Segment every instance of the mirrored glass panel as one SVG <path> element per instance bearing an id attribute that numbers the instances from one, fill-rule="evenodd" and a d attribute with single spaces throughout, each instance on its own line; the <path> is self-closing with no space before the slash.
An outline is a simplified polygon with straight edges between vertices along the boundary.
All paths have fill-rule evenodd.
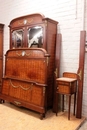
<path id="1" fill-rule="evenodd" d="M 20 30 L 16 30 L 12 32 L 12 48 L 18 48 L 23 47 L 23 30 L 22 29 Z"/>
<path id="2" fill-rule="evenodd" d="M 43 28 L 40 26 L 34 26 L 36 27 L 29 28 L 28 33 L 28 47 L 36 47 L 41 48 L 43 44 Z"/>

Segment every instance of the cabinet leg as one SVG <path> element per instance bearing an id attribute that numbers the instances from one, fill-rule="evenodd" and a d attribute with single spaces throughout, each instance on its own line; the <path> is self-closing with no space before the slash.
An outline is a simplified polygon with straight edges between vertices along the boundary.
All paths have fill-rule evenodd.
<path id="1" fill-rule="evenodd" d="M 2 103 L 1 99 L 0 98 L 0 103 Z"/>
<path id="2" fill-rule="evenodd" d="M 45 113 L 43 113 L 43 117 L 45 118 Z"/>
<path id="3" fill-rule="evenodd" d="M 68 114 L 68 120 L 70 120 L 70 113 L 71 101 L 71 95 L 69 95 L 69 103 Z"/>
<path id="4" fill-rule="evenodd" d="M 44 116 L 45 118 L 45 113 L 42 113 L 40 114 L 40 118 L 42 121 Z"/>
<path id="5" fill-rule="evenodd" d="M 64 95 L 62 95 L 62 112 L 64 112 Z"/>
<path id="6" fill-rule="evenodd" d="M 5 102 L 3 99 L 0 99 L 0 102 L 1 104 Z"/>
<path id="7" fill-rule="evenodd" d="M 58 93 L 56 93 L 56 115 L 57 117 L 58 109 Z"/>
<path id="8" fill-rule="evenodd" d="M 75 115 L 75 111 L 76 101 L 76 92 L 74 95 L 74 110 L 73 115 Z"/>

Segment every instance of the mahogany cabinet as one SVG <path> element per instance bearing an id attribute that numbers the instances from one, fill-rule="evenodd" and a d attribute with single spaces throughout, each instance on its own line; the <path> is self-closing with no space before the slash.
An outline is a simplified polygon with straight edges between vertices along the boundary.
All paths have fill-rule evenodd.
<path id="1" fill-rule="evenodd" d="M 35 85 L 35 91 L 34 91 L 36 94 L 35 98 L 39 100 L 43 99 L 43 103 L 39 104 L 38 103 L 39 107 L 35 107 L 35 104 L 32 108 L 29 102 L 28 104 L 28 108 L 35 110 L 41 113 L 45 113 L 45 111 L 49 108 L 53 108 L 53 111 L 55 111 L 55 100 L 56 90 L 55 83 L 56 75 L 58 78 L 59 70 L 60 52 L 60 46 L 59 42 L 58 41 L 60 41 L 60 34 L 58 37 L 57 28 L 58 22 L 52 19 L 48 18 L 47 19 L 44 15 L 37 13 L 36 14 L 32 14 L 24 16 L 19 17 L 12 20 L 9 25 L 10 33 L 10 43 L 9 50 L 13 50 L 14 51 L 17 49 L 43 49 L 49 54 L 50 58 L 47 57 L 48 66 L 47 67 L 47 73 L 44 69 L 44 72 L 42 72 L 43 67 L 44 68 L 43 64 L 40 71 L 40 68 L 37 72 L 37 76 L 38 78 L 40 72 L 43 76 L 45 75 L 44 79 L 42 78 L 42 82 L 36 81 L 35 76 L 34 69 L 33 71 L 33 67 L 31 71 L 30 71 L 30 67 L 28 67 L 26 72 L 25 77 L 26 75 L 30 76 L 30 72 L 32 77 L 33 78 L 31 79 L 26 79 L 28 80 L 24 82 L 27 82 L 25 86 L 26 86 L 31 83 L 32 83 L 32 79 Z M 19 98 L 21 102 L 22 100 L 22 95 L 21 96 L 21 100 L 19 95 L 16 95 L 16 93 L 19 93 L 19 90 L 15 92 L 15 91 L 11 90 L 13 91 L 7 92 L 7 91 L 6 87 L 3 91 L 3 87 L 2 88 L 2 92 L 6 91 L 6 93 L 9 93 L 12 94 L 9 96 L 13 96 L 14 98 Z M 9 72 L 9 74 L 11 73 L 13 75 L 14 72 L 15 76 L 16 76 L 18 69 L 16 65 L 16 62 L 13 62 L 13 66 L 15 66 L 15 71 L 12 72 L 12 71 L 9 67 L 5 66 L 8 68 Z M 38 95 L 41 93 L 43 93 L 43 85 L 42 85 L 43 83 L 45 88 L 46 86 L 46 93 L 44 99 Z M 5 96 L 2 94 L 1 93 L 0 97 L 5 100 L 7 100 L 7 99 L 13 102 L 13 98 Z M 3 86 L 4 85 L 4 86 L 8 86 L 8 80 L 10 79 L 8 77 L 7 79 L 3 79 Z M 9 81 L 14 87 L 15 85 L 14 80 L 13 76 L 12 76 L 9 77 L 13 79 L 10 81 Z M 23 98 L 23 103 L 22 101 L 23 106 L 27 106 Z M 41 92 L 39 92 L 39 91 L 38 84 L 42 86 L 41 88 L 40 86 Z M 37 55 L 38 58 L 41 55 L 37 53 L 36 52 L 36 51 L 34 50 Z M 30 100 L 29 96 L 27 96 L 26 99 L 26 100 Z M 17 101 L 16 104 L 20 105 L 19 101 Z M 6 69 L 5 78 L 7 75 L 7 71 Z M 16 79 L 17 81 L 19 77 L 15 77 Z M 33 65 L 32 61 L 31 64 L 33 66 L 36 64 Z M 27 65 L 28 64 L 25 64 L 25 68 Z M 29 71 L 29 73 L 28 75 L 27 71 Z M 20 52 L 17 53 L 20 55 Z M 24 92 L 23 95 L 26 95 Z M 56 44 L 57 42 L 59 43 L 57 44 Z M 45 104 L 45 105 L 42 104 L 46 103 Z M 20 68 L 19 64 L 18 65 Z M 21 70 L 22 72 L 22 67 Z M 17 97 L 14 96 L 19 96 Z M 30 66 L 30 62 L 29 65 Z M 45 79 L 45 83 L 44 81 Z M 21 80 L 20 82 L 22 82 Z M 37 84 L 37 88 L 36 86 Z M 32 98 L 34 98 L 33 96 Z M 45 99 L 45 103 L 44 101 Z M 5 80 L 5 83 L 4 82 Z"/>
<path id="2" fill-rule="evenodd" d="M 3 34 L 4 24 L 1 24 L 0 22 L 0 92 L 1 90 L 2 81 L 3 71 Z"/>
<path id="3" fill-rule="evenodd" d="M 48 18 L 47 19 L 44 15 L 37 13 L 36 14 L 32 14 L 25 16 L 19 17 L 12 20 L 9 25 L 10 31 L 10 49 L 19 48 L 26 48 L 24 47 L 31 48 L 44 48 L 50 56 L 48 69 L 47 80 L 47 86 L 48 84 L 47 91 L 47 106 L 49 107 L 53 107 L 53 102 L 55 95 L 54 82 L 54 78 L 55 74 L 54 73 L 56 69 L 55 67 L 56 51 L 56 42 L 57 30 L 57 26 L 58 22 L 52 19 Z M 58 49 L 58 45 L 57 47 L 57 51 L 61 51 L 59 50 Z M 59 59 L 57 59 L 58 61 L 59 63 Z M 59 52 L 58 53 L 59 55 Z M 58 69 L 59 71 L 59 68 Z"/>
<path id="4" fill-rule="evenodd" d="M 47 84 L 47 77 L 49 61 L 49 54 L 47 54 L 46 50 L 45 50 L 41 48 L 25 48 L 27 49 L 22 48 L 20 49 L 11 49 L 6 52 L 5 63 L 5 74 L 2 81 L 2 89 L 0 94 L 0 98 L 3 100 L 6 100 L 18 106 L 22 106 L 38 112 L 41 114 L 41 118 L 42 120 L 45 115 L 47 107 L 47 97 L 46 99 L 48 85 Z"/>

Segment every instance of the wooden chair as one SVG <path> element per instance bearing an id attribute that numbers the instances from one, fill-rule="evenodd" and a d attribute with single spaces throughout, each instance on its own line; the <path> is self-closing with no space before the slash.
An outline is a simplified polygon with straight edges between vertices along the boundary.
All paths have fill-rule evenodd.
<path id="1" fill-rule="evenodd" d="M 77 74 L 75 73 L 65 72 L 64 71 L 63 76 L 62 78 L 57 78 L 57 83 L 56 98 L 56 114 L 57 116 L 58 108 L 58 94 L 62 94 L 62 111 L 64 111 L 64 95 L 68 95 L 69 97 L 69 103 L 68 106 L 69 104 L 68 109 L 68 118 L 70 121 L 70 113 L 71 101 L 71 97 L 74 93 L 74 110 L 73 114 L 75 115 L 75 109 L 76 103 L 76 99 L 77 85 Z"/>

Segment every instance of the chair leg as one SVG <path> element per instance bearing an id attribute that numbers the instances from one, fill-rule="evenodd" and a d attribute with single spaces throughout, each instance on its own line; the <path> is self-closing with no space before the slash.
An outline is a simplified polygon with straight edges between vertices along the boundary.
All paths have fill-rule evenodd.
<path id="1" fill-rule="evenodd" d="M 69 95 L 69 103 L 68 114 L 68 120 L 70 120 L 70 113 L 71 101 L 71 95 Z"/>
<path id="2" fill-rule="evenodd" d="M 56 115 L 57 117 L 58 109 L 58 93 L 56 93 Z"/>
<path id="3" fill-rule="evenodd" d="M 62 112 L 64 112 L 64 95 L 62 95 Z"/>
<path id="4" fill-rule="evenodd" d="M 75 115 L 75 111 L 76 101 L 76 92 L 74 95 L 74 110 L 73 115 Z"/>

